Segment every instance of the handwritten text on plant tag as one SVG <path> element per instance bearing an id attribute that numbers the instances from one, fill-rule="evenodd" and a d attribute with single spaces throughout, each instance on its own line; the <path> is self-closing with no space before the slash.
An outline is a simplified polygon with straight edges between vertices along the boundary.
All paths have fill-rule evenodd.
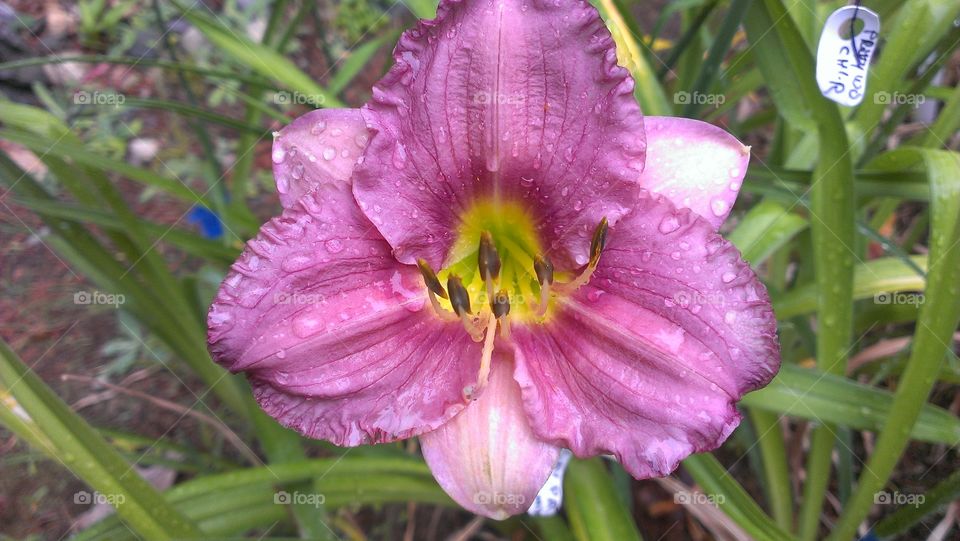
<path id="1" fill-rule="evenodd" d="M 819 88 L 824 96 L 842 105 L 851 106 L 858 105 L 863 99 L 866 90 L 867 76 L 870 60 L 875 50 L 879 34 L 879 18 L 877 14 L 866 8 L 855 6 L 844 6 L 832 13 L 827 20 L 820 38 L 817 56 L 816 77 Z M 863 22 L 858 33 L 854 29 L 859 27 L 854 18 Z"/>

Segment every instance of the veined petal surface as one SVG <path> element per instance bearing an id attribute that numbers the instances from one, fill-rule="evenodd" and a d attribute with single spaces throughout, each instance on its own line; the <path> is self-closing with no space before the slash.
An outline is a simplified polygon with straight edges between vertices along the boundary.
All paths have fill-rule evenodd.
<path id="1" fill-rule="evenodd" d="M 544 325 L 515 325 L 516 374 L 535 433 L 546 441 L 569 448 L 579 456 L 613 453 L 632 475 L 638 478 L 667 475 L 687 455 L 719 447 L 741 419 L 733 404 L 746 392 L 766 385 L 779 368 L 779 351 L 775 321 L 764 286 L 730 243 L 722 239 L 707 222 L 688 209 L 678 209 L 660 196 L 643 195 L 632 214 L 610 230 L 607 245 L 591 281 L 562 302 Z"/>
<path id="2" fill-rule="evenodd" d="M 463 388 L 476 383 L 481 351 L 457 323 L 441 323 L 429 308 L 421 278 L 415 268 L 398 263 L 391 255 L 391 248 L 359 210 L 347 185 L 323 184 L 307 194 L 262 228 L 235 264 L 221 286 L 208 315 L 208 344 L 214 359 L 233 372 L 245 371 L 263 408 L 283 424 L 310 436 L 350 446 L 406 438 L 437 427 L 465 406 Z"/>
<path id="3" fill-rule="evenodd" d="M 489 383 L 478 399 L 441 427 L 420 437 L 421 447 L 426 461 L 437 480 L 447 493 L 463 507 L 478 514 L 500 520 L 526 511 L 549 476 L 561 450 L 538 439 L 531 429 L 522 405 L 520 389 L 513 377 L 513 364 L 510 354 L 502 349 L 494 357 Z"/>
<path id="4" fill-rule="evenodd" d="M 644 158 L 643 118 L 633 95 L 633 79 L 617 65 L 614 42 L 594 7 L 580 0 L 447 0 L 441 3 L 436 21 L 424 21 L 403 35 L 394 53 L 396 64 L 374 89 L 372 101 L 362 109 L 372 134 L 367 153 L 355 172 L 354 193 L 365 212 L 395 249 L 398 259 L 410 263 L 420 256 L 440 268 L 456 235 L 460 219 L 478 201 L 506 201 L 524 206 L 535 222 L 544 247 L 559 270 L 585 264 L 589 251 L 582 241 L 604 216 L 612 223 L 628 212 L 636 195 Z"/>
<path id="5" fill-rule="evenodd" d="M 648 152 L 645 168 L 640 178 L 644 189 L 664 195 L 678 207 L 690 208 L 717 229 L 723 224 L 733 207 L 749 165 L 750 149 L 724 130 L 707 122 L 677 117 L 645 117 L 645 124 Z"/>
<path id="6" fill-rule="evenodd" d="M 320 109 L 303 114 L 274 135 L 272 155 L 274 177 L 281 203 L 285 208 L 291 206 L 301 197 L 323 183 L 349 183 L 354 167 L 367 145 L 368 133 L 359 109 Z"/>

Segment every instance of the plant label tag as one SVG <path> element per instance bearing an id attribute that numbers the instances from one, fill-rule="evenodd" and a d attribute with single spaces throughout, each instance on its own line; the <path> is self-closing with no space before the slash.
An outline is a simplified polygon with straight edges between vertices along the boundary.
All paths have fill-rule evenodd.
<path id="1" fill-rule="evenodd" d="M 858 6 L 844 6 L 833 12 L 827 20 L 820 38 L 817 54 L 816 79 L 821 92 L 828 99 L 846 106 L 854 106 L 860 104 L 865 94 L 869 64 L 877 44 L 880 26 L 879 17 L 874 11 Z"/>

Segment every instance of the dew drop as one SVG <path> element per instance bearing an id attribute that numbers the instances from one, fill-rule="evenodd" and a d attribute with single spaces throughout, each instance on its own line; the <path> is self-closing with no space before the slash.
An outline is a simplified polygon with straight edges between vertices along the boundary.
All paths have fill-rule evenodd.
<path id="1" fill-rule="evenodd" d="M 678 229 L 680 225 L 678 220 L 676 216 L 672 214 L 668 214 L 660 223 L 658 228 L 661 233 L 666 234 L 672 233 Z"/>
<path id="2" fill-rule="evenodd" d="M 729 207 L 728 203 L 724 199 L 718 198 L 714 198 L 711 202 L 711 209 L 715 216 L 721 217 L 728 211 Z"/>
<path id="3" fill-rule="evenodd" d="M 328 147 L 324 149 L 322 155 L 325 161 L 330 161 L 336 157 L 336 151 L 333 147 Z"/>
<path id="4" fill-rule="evenodd" d="M 736 277 L 735 273 L 731 271 L 728 271 L 723 274 L 721 278 L 724 283 L 729 283 L 733 281 Z"/>
<path id="5" fill-rule="evenodd" d="M 324 244 L 327 250 L 331 253 L 335 254 L 340 252 L 344 249 L 344 244 L 341 240 L 337 239 L 328 239 Z"/>
<path id="6" fill-rule="evenodd" d="M 272 155 L 272 159 L 274 163 L 278 164 L 283 163 L 286 156 L 286 151 L 279 145 L 275 145 L 273 149 Z"/>
<path id="7" fill-rule="evenodd" d="M 395 148 L 392 159 L 394 167 L 398 169 L 403 169 L 406 164 L 406 153 L 405 148 L 402 143 L 398 143 Z"/>
<path id="8" fill-rule="evenodd" d="M 304 313 L 294 319 L 293 324 L 293 333 L 300 338 L 307 338 L 319 332 L 323 327 L 323 321 L 310 313 Z"/>
<path id="9" fill-rule="evenodd" d="M 310 132 L 313 135 L 318 135 L 324 131 L 326 127 L 326 122 L 322 120 L 316 123 L 311 127 Z"/>
<path id="10" fill-rule="evenodd" d="M 355 144 L 361 149 L 365 148 L 369 140 L 368 134 L 362 133 L 357 135 L 354 139 Z"/>
<path id="11" fill-rule="evenodd" d="M 292 168 L 291 173 L 292 179 L 299 180 L 303 178 L 304 174 L 305 167 L 302 163 L 298 163 Z"/>
<path id="12" fill-rule="evenodd" d="M 339 137 L 343 132 L 343 130 L 339 128 L 335 128 L 331 130 L 331 135 L 335 137 Z"/>

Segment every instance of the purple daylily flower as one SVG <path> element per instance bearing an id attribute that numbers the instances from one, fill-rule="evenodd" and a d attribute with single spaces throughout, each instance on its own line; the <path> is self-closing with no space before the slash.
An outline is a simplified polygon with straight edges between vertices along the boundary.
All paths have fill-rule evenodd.
<path id="1" fill-rule="evenodd" d="M 565 446 L 581 457 L 610 453 L 636 478 L 667 475 L 686 455 L 719 447 L 740 421 L 734 402 L 770 381 L 780 365 L 776 326 L 765 288 L 734 247 L 717 233 L 736 197 L 749 160 L 749 149 L 720 128 L 690 119 L 643 117 L 633 95 L 633 80 L 617 63 L 612 39 L 593 6 L 576 0 L 450 0 L 441 2 L 437 18 L 404 33 L 394 53 L 395 65 L 373 90 L 373 100 L 360 110 L 317 110 L 302 116 L 276 135 L 272 161 L 284 213 L 264 225 L 226 277 L 209 312 L 209 346 L 215 360 L 235 372 L 245 372 L 264 411 L 301 433 L 349 447 L 419 436 L 426 461 L 442 487 L 465 508 L 497 519 L 526 510 Z"/>

